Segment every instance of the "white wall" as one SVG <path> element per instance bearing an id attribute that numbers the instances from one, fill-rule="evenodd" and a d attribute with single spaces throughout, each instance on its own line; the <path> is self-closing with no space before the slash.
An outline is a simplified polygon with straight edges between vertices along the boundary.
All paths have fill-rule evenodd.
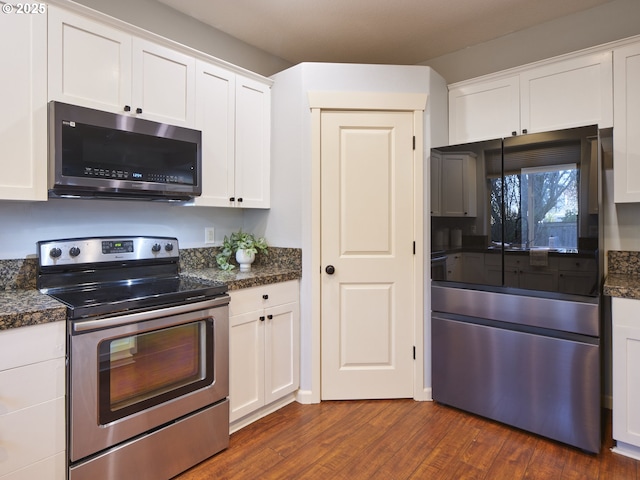
<path id="1" fill-rule="evenodd" d="M 435 58 L 427 60 L 421 64 L 430 66 L 443 76 L 448 83 L 452 83 L 549 58 L 640 34 L 640 0 L 615 0 L 594 8 L 547 22 L 543 24 Z"/>
<path id="2" fill-rule="evenodd" d="M 303 277 L 301 283 L 301 387 L 302 391 L 311 389 L 312 363 L 311 301 L 312 297 L 311 277 L 311 256 L 313 235 L 317 233 L 310 221 L 312 195 L 311 152 L 311 118 L 307 92 L 314 91 L 427 93 L 428 97 L 425 118 L 424 147 L 427 153 L 433 141 L 439 144 L 446 143 L 447 127 L 446 107 L 447 103 L 446 85 L 444 79 L 431 69 L 421 66 L 403 66 L 315 63 L 303 63 L 272 76 L 274 83 L 272 90 L 272 121 L 275 126 L 272 133 L 272 209 L 267 215 L 266 231 L 267 238 L 277 239 L 279 245 L 289 241 L 288 246 L 301 247 L 303 252 Z M 425 332 L 425 385 L 430 385 L 430 336 Z M 252 224 L 252 214 L 248 212 L 245 223 Z M 425 328 L 430 331 L 428 323 Z"/>
<path id="3" fill-rule="evenodd" d="M 75 0 L 76 2 L 159 35 L 262 75 L 267 76 L 291 66 L 291 63 L 243 42 L 225 33 L 154 0 Z"/>
<path id="4" fill-rule="evenodd" d="M 0 201 L 0 259 L 13 259 L 31 257 L 36 255 L 36 242 L 42 240 L 107 235 L 156 235 L 177 237 L 181 248 L 187 248 L 204 246 L 204 227 L 214 227 L 216 243 L 221 245 L 223 237 L 238 229 L 243 227 L 243 212 L 239 209 L 212 208 L 183 206 L 160 202 L 75 199 L 53 199 L 46 202 L 14 202 Z"/>

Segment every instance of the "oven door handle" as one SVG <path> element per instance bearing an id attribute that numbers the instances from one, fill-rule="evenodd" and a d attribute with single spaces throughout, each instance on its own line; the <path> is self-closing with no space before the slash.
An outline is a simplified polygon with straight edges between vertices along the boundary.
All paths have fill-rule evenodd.
<path id="1" fill-rule="evenodd" d="M 78 321 L 72 322 L 73 332 L 75 333 L 114 327 L 153 319 L 186 313 L 193 311 L 198 311 L 223 306 L 229 303 L 230 297 L 226 295 L 208 300 L 170 307 L 110 317 L 83 321 Z"/>

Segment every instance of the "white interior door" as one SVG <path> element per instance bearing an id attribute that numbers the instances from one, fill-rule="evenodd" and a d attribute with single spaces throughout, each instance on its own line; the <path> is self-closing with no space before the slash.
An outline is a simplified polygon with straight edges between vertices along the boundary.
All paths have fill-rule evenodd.
<path id="1" fill-rule="evenodd" d="M 321 399 L 349 399 L 400 398 L 413 396 L 413 314 L 414 297 L 413 272 L 413 208 L 413 112 L 323 111 L 321 115 L 321 258 L 322 265 L 321 336 Z"/>

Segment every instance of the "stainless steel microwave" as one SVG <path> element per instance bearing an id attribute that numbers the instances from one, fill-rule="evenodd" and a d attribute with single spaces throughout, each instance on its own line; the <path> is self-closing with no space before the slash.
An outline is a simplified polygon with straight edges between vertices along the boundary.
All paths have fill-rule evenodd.
<path id="1" fill-rule="evenodd" d="M 49 197 L 79 197 L 169 200 L 184 201 L 201 194 L 201 131 L 154 122 L 127 115 L 116 114 L 52 101 L 49 105 Z"/>

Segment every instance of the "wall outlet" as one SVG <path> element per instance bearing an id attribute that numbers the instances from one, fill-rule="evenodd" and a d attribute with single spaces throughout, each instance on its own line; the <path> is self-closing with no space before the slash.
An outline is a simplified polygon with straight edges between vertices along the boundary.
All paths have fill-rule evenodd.
<path id="1" fill-rule="evenodd" d="M 205 244 L 214 244 L 215 242 L 214 227 L 209 227 L 205 228 Z"/>

